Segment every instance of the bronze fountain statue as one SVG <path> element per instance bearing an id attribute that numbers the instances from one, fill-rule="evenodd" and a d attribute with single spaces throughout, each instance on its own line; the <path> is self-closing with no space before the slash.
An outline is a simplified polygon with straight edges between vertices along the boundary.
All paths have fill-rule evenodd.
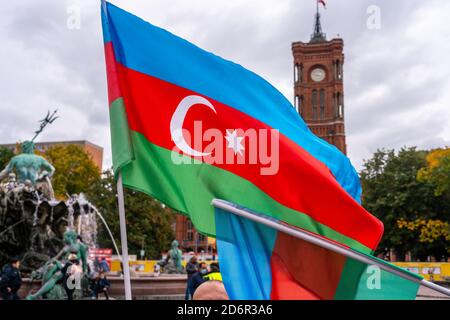
<path id="1" fill-rule="evenodd" d="M 52 114 L 48 113 L 46 117 L 39 122 L 41 122 L 40 129 L 35 132 L 35 135 L 31 141 L 26 141 L 21 144 L 22 153 L 13 157 L 4 170 L 0 172 L 0 181 L 1 181 L 13 173 L 17 176 L 19 185 L 32 185 L 45 190 L 44 195 L 50 200 L 54 198 L 53 190 L 51 185 L 50 178 L 54 173 L 55 169 L 46 159 L 41 156 L 34 154 L 34 141 L 47 125 L 53 123 L 58 118 L 55 110 Z M 44 188 L 43 185 L 47 185 Z"/>
<path id="2" fill-rule="evenodd" d="M 177 240 L 174 240 L 171 245 L 171 248 L 168 253 L 166 259 L 163 260 L 158 263 L 160 265 L 164 268 L 164 273 L 169 274 L 183 274 L 185 273 L 184 269 L 182 265 L 182 251 L 178 248 L 179 244 Z"/>
<path id="3" fill-rule="evenodd" d="M 66 245 L 58 255 L 46 262 L 44 266 L 38 270 L 33 272 L 30 281 L 37 279 L 42 279 L 43 284 L 39 291 L 33 294 L 27 295 L 27 300 L 35 300 L 42 297 L 55 300 L 56 299 L 66 299 L 65 285 L 70 287 L 70 283 L 72 283 L 75 289 L 81 290 L 84 292 L 88 291 L 88 274 L 87 253 L 87 249 L 85 245 L 77 241 L 78 237 L 77 233 L 69 230 L 64 233 L 64 241 Z M 62 256 L 62 261 L 67 261 L 71 255 L 75 256 L 77 261 L 80 261 L 82 269 L 79 272 L 71 273 L 71 277 L 66 277 L 68 271 L 64 269 L 63 263 L 59 260 Z M 79 296 L 79 297 L 83 296 L 83 292 L 77 296 Z M 63 281 L 68 281 L 69 283 L 64 284 Z"/>

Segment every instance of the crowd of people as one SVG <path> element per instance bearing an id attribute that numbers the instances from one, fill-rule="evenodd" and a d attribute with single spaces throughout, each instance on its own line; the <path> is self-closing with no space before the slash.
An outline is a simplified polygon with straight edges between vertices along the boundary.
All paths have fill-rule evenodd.
<path id="1" fill-rule="evenodd" d="M 20 300 L 20 297 L 18 293 L 22 285 L 22 279 L 20 271 L 20 259 L 16 258 L 12 258 L 9 263 L 5 264 L 0 271 L 0 293 L 3 300 Z M 111 285 L 107 277 L 108 272 L 110 272 L 110 267 L 104 257 L 100 262 L 96 257 L 93 265 L 90 269 L 90 274 L 88 278 L 90 283 L 89 286 L 91 298 L 98 299 L 100 295 L 104 295 L 105 299 L 110 299 L 109 292 Z M 75 274 L 82 273 L 80 262 L 76 254 L 70 254 L 67 258 L 60 272 L 63 276 L 60 282 L 66 293 L 68 300 L 73 300 L 76 288 L 68 285 Z"/>
<path id="2" fill-rule="evenodd" d="M 187 286 L 185 296 L 185 300 L 206 300 L 210 299 L 217 300 L 227 300 L 228 298 L 222 280 L 219 264 L 214 262 L 209 265 L 203 261 L 199 262 L 197 256 L 192 256 L 186 265 L 187 281 Z M 19 290 L 22 284 L 22 280 L 20 272 L 20 259 L 13 258 L 9 263 L 3 266 L 0 273 L 0 292 L 3 300 L 19 300 Z M 89 287 L 92 299 L 98 299 L 100 295 L 104 295 L 105 299 L 110 299 L 109 292 L 111 285 L 106 275 L 111 271 L 109 265 L 104 258 L 100 261 L 96 258 L 90 268 L 90 283 Z M 80 262 L 75 254 L 70 254 L 61 270 L 63 274 L 62 284 L 66 292 L 68 300 L 72 300 L 75 289 L 68 286 L 67 285 L 71 276 L 80 271 Z"/>

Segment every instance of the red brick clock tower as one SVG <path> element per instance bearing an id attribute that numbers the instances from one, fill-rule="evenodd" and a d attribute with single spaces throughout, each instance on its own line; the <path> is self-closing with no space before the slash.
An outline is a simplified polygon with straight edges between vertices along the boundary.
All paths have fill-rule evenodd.
<path id="1" fill-rule="evenodd" d="M 344 55 L 343 50 L 344 45 L 343 40 L 339 38 L 328 41 L 325 34 L 322 31 L 320 20 L 320 14 L 318 10 L 315 17 L 314 32 L 309 43 L 299 42 L 292 43 L 292 48 L 294 60 L 294 79 L 295 107 L 314 134 L 334 145 L 346 155 L 346 141 L 344 121 L 344 107 L 343 74 Z"/>

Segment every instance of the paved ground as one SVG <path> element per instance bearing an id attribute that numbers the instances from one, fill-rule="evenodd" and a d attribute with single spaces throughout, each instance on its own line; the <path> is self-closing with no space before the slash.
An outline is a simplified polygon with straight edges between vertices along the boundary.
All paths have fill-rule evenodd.
<path id="1" fill-rule="evenodd" d="M 435 291 L 426 287 L 421 286 L 416 300 L 450 300 L 450 297 Z"/>

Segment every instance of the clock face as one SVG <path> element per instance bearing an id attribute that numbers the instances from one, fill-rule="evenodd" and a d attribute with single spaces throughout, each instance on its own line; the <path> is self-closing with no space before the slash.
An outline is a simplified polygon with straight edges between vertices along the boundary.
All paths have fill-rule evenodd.
<path id="1" fill-rule="evenodd" d="M 320 68 L 315 68 L 311 73 L 311 79 L 316 82 L 320 82 L 324 80 L 326 75 L 326 73 L 324 69 Z"/>

